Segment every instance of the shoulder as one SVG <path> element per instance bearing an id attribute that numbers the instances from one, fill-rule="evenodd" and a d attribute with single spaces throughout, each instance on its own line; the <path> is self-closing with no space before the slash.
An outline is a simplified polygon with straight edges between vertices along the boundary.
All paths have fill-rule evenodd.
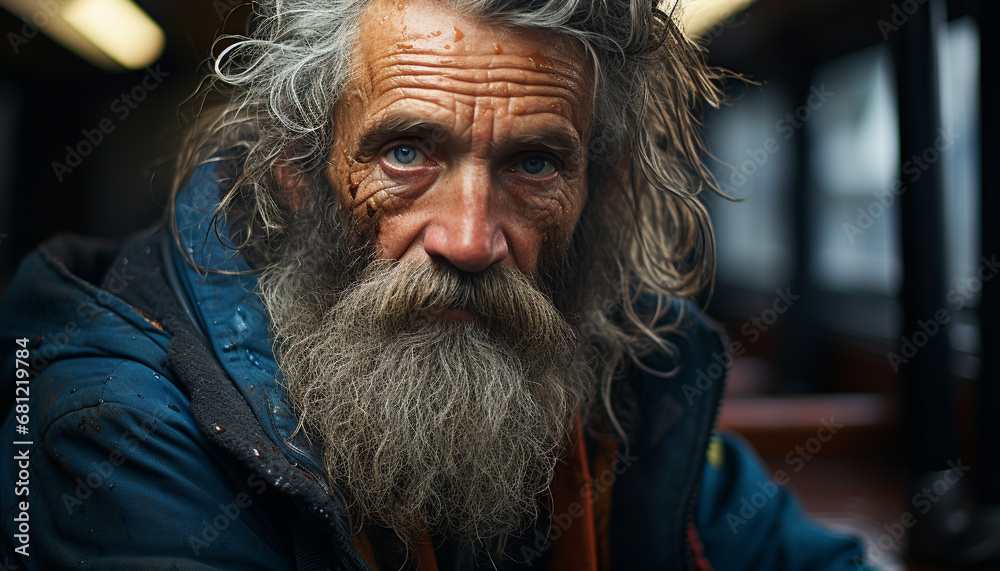
<path id="1" fill-rule="evenodd" d="M 25 425 L 24 439 L 0 442 L 0 453 L 26 456 L 26 497 L 20 497 L 13 486 L 0 489 L 0 509 L 9 514 L 28 502 L 33 530 L 30 559 L 17 560 L 28 568 L 59 568 L 85 561 L 84 568 L 114 569 L 147 568 L 208 569 L 287 568 L 286 532 L 270 523 L 276 505 L 264 482 L 212 443 L 193 413 L 190 393 L 170 363 L 170 347 L 178 338 L 162 328 L 179 320 L 174 313 L 157 314 L 155 301 L 173 295 L 163 283 L 158 252 L 147 237 L 98 252 L 82 252 L 76 241 L 44 248 L 25 261 L 3 304 L 0 349 L 12 367 L 14 339 L 30 339 L 31 380 L 24 388 L 24 415 L 8 414 L 4 428 L 12 435 L 19 425 Z M 0 552 L 12 550 L 13 518 L 6 518 Z"/>
<path id="2" fill-rule="evenodd" d="M 288 558 L 283 532 L 270 523 L 273 512 L 265 482 L 224 456 L 204 436 L 191 412 L 188 398 L 164 375 L 138 362 L 101 358 L 70 359 L 51 365 L 39 378 L 38 392 L 32 394 L 26 447 L 10 440 L 0 443 L 0 451 L 9 457 L 26 456 L 25 493 L 22 498 L 14 487 L 0 489 L 0 504 L 6 513 L 18 510 L 22 501 L 28 501 L 33 536 L 27 568 L 63 568 L 71 563 L 88 562 L 82 568 L 107 569 L 159 568 L 204 569 L 286 568 Z M 5 520 L 7 542 L 16 535 L 11 517 Z M 12 434 L 18 419 L 10 415 L 3 429 Z"/>
<path id="3" fill-rule="evenodd" d="M 126 260 L 115 259 L 122 244 L 98 243 L 79 237 L 65 236 L 50 241 L 23 261 L 0 309 L 0 353 L 4 358 L 5 378 L 12 394 L 15 382 L 11 373 L 17 363 L 31 375 L 30 384 L 18 383 L 23 397 L 30 393 L 33 428 L 39 432 L 60 418 L 80 410 L 98 410 L 104 404 L 156 411 L 183 398 L 167 370 L 167 350 L 172 336 L 140 309 L 126 302 L 113 291 L 117 287 L 142 287 Z"/>
<path id="4" fill-rule="evenodd" d="M 701 365 L 715 362 L 724 363 L 728 343 L 724 329 L 707 315 L 705 309 L 688 300 L 673 298 L 645 296 L 639 300 L 635 307 L 637 311 L 659 314 L 653 327 L 666 331 L 663 336 L 668 345 L 652 357 L 664 365 L 672 365 L 676 373 L 682 375 Z M 725 371 L 720 371 L 715 377 L 719 377 Z"/>
<path id="5" fill-rule="evenodd" d="M 714 420 L 714 410 L 722 393 L 726 374 L 734 360 L 723 328 L 708 317 L 703 309 L 689 301 L 663 296 L 641 296 L 632 307 L 641 316 L 655 316 L 652 328 L 659 333 L 663 343 L 640 356 L 635 364 L 636 372 L 629 376 L 631 388 L 638 396 L 647 395 L 656 400 L 666 397 L 680 407 L 691 408 L 707 408 Z"/>
<path id="6" fill-rule="evenodd" d="M 24 440 L 0 442 L 0 452 L 10 457 L 26 456 L 25 497 L 12 486 L 0 490 L 0 509 L 9 514 L 28 501 L 32 528 L 31 555 L 27 568 L 59 568 L 84 560 L 95 569 L 164 568 L 191 569 L 241 569 L 260 564 L 267 568 L 284 569 L 288 560 L 282 532 L 269 522 L 271 500 L 264 498 L 265 482 L 224 455 L 206 437 L 192 413 L 190 399 L 165 366 L 165 354 L 113 354 L 85 345 L 63 350 L 29 383 Z M 16 413 L 8 416 L 3 430 L 13 435 L 21 419 Z M 14 541 L 15 525 L 9 517 L 4 522 L 6 542 Z M 130 343 L 140 343 L 141 331 L 126 334 Z"/>
<path id="7" fill-rule="evenodd" d="M 133 427 L 119 426 L 127 417 L 141 420 L 145 417 L 178 420 L 186 417 L 178 413 L 188 409 L 188 397 L 172 382 L 172 374 L 164 369 L 145 363 L 116 356 L 90 354 L 64 358 L 50 364 L 29 385 L 33 430 L 42 439 L 51 425 L 71 419 L 84 431 L 88 429 L 98 432 L 115 433 L 115 426 L 129 432 Z M 133 414 L 122 416 L 122 410 L 131 410 Z"/>
<path id="8" fill-rule="evenodd" d="M 697 526 L 706 556 L 715 568 L 724 569 L 852 570 L 869 569 L 856 540 L 838 535 L 822 528 L 806 517 L 796 497 L 785 486 L 789 481 L 781 470 L 771 475 L 747 443 L 735 435 L 724 433 L 714 435 L 707 457 L 698 509 Z"/>

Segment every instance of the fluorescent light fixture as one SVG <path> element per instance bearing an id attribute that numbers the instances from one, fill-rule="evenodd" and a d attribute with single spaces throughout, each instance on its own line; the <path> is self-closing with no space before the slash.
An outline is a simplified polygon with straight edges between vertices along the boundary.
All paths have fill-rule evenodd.
<path id="1" fill-rule="evenodd" d="M 0 4 L 68 49 L 97 66 L 109 71 L 120 71 L 124 69 L 140 69 L 153 63 L 162 53 L 165 43 L 165 34 L 158 24 L 131 0 L 0 0 Z"/>
<path id="2" fill-rule="evenodd" d="M 105 53 L 125 68 L 132 69 L 140 69 L 153 63 L 163 51 L 165 37 L 161 28 L 140 8 L 130 0 L 72 0 L 63 7 L 61 14 L 63 19 Z"/>
<path id="3" fill-rule="evenodd" d="M 713 27 L 722 23 L 728 18 L 743 10 L 756 0 L 682 0 L 682 19 L 684 31 L 690 36 L 700 36 L 710 31 Z"/>

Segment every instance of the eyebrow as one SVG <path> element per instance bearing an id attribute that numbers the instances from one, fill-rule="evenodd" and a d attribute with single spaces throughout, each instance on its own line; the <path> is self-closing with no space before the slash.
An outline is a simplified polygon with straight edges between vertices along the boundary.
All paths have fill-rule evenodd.
<path id="1" fill-rule="evenodd" d="M 577 163 L 582 157 L 582 143 L 578 135 L 568 128 L 556 127 L 545 129 L 539 132 L 516 135 L 506 142 L 500 147 L 501 152 L 507 149 L 516 150 L 520 149 L 547 150 L 565 156 L 570 163 Z"/>
<path id="2" fill-rule="evenodd" d="M 363 131 L 359 138 L 357 157 L 371 158 L 386 142 L 399 137 L 418 136 L 441 139 L 435 142 L 442 143 L 451 135 L 444 125 L 419 117 L 403 114 L 391 114 L 380 118 Z M 582 159 L 582 142 L 576 132 L 565 126 L 547 127 L 539 131 L 515 135 L 494 148 L 500 152 L 523 150 L 544 150 L 563 155 L 571 165 L 577 163 Z M 445 134 L 444 138 L 434 136 L 435 132 Z"/>
<path id="3" fill-rule="evenodd" d="M 387 115 L 377 120 L 360 135 L 357 157 L 370 157 L 376 153 L 385 142 L 395 138 L 407 136 L 427 136 L 437 132 L 448 133 L 442 125 L 421 118 L 404 115 Z"/>

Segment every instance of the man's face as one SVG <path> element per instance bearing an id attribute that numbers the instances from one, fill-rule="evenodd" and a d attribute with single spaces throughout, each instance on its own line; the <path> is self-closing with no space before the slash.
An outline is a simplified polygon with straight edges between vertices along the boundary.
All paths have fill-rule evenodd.
<path id="1" fill-rule="evenodd" d="M 540 37 L 532 32 L 502 33 L 429 2 L 375 3 L 363 17 L 354 80 L 333 115 L 338 137 L 326 176 L 336 196 L 320 194 L 312 207 L 304 207 L 286 245 L 288 253 L 261 275 L 262 290 L 276 338 L 283 340 L 277 354 L 287 390 L 312 441 L 322 452 L 330 481 L 350 497 L 352 513 L 410 538 L 437 531 L 469 544 L 510 533 L 531 520 L 572 423 L 594 392 L 593 376 L 582 357 L 579 333 L 554 303 L 559 264 L 569 265 L 569 241 L 586 199 L 585 150 L 591 121 L 590 77 L 583 52 L 568 40 Z M 330 197 L 352 210 L 349 217 L 329 217 Z"/>
<path id="2" fill-rule="evenodd" d="M 376 246 L 380 257 L 405 261 L 447 261 L 459 269 L 475 273 L 497 263 L 533 275 L 543 249 L 567 243 L 586 200 L 586 147 L 592 122 L 592 79 L 583 49 L 567 39 L 532 31 L 506 32 L 462 16 L 437 3 L 419 0 L 405 3 L 377 1 L 368 9 L 361 23 L 354 79 L 333 114 L 338 137 L 326 175 L 341 204 L 350 207 L 359 221 L 376 223 Z"/>

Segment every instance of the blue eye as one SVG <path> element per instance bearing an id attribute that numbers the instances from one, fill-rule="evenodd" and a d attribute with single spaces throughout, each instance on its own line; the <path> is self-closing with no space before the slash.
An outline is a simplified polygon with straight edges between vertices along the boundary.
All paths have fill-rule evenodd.
<path id="1" fill-rule="evenodd" d="M 419 164 L 421 155 L 420 151 L 411 146 L 399 146 L 391 150 L 388 154 L 394 162 L 403 165 Z"/>
<path id="2" fill-rule="evenodd" d="M 531 176 L 545 176 L 556 170 L 552 161 L 542 156 L 529 156 L 520 161 L 516 168 L 522 172 Z"/>

